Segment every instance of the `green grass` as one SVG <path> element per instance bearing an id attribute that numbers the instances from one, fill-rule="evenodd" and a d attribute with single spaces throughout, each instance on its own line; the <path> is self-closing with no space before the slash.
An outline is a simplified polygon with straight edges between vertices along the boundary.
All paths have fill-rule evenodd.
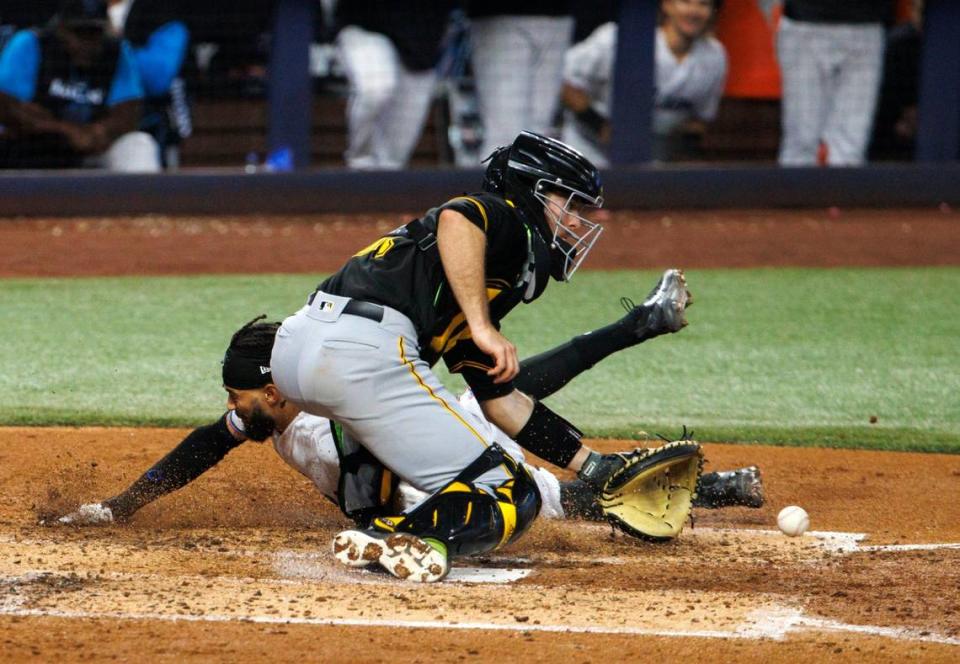
<path id="1" fill-rule="evenodd" d="M 630 437 L 657 432 L 672 433 L 685 423 L 709 440 L 960 452 L 960 333 L 960 268 L 921 269 L 749 270 L 692 271 L 687 275 L 697 300 L 690 313 L 691 326 L 679 334 L 654 340 L 608 359 L 549 399 L 549 404 L 592 435 Z M 218 415 L 224 406 L 218 365 L 231 332 L 260 312 L 278 319 L 295 310 L 320 277 L 302 275 L 280 276 L 0 280 L 0 318 L 6 341 L 0 388 L 0 424 L 195 425 Z M 621 316 L 617 298 L 626 294 L 639 301 L 657 277 L 653 272 L 580 272 L 569 286 L 554 285 L 534 306 L 522 306 L 508 318 L 503 329 L 527 356 Z M 455 388 L 462 383 L 440 371 L 446 382 Z"/>

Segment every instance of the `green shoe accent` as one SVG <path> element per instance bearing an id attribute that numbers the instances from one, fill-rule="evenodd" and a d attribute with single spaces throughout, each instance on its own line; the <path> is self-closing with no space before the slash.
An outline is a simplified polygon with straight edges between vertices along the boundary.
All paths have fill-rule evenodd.
<path id="1" fill-rule="evenodd" d="M 447 546 L 442 542 L 434 538 L 429 538 L 423 537 L 422 540 L 444 556 L 445 558 L 449 558 L 448 553 Z"/>

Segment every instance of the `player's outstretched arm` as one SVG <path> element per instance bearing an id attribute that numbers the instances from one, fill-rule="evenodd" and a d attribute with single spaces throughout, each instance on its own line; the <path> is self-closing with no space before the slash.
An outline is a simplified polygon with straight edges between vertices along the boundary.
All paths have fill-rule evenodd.
<path id="1" fill-rule="evenodd" d="M 127 520 L 141 508 L 153 501 L 186 485 L 217 464 L 231 450 L 245 440 L 241 433 L 237 432 L 228 425 L 226 414 L 215 423 L 199 427 L 191 432 L 179 445 L 154 465 L 123 492 L 103 502 L 83 505 L 77 510 L 57 519 L 60 524 L 81 525 L 93 525 Z"/>

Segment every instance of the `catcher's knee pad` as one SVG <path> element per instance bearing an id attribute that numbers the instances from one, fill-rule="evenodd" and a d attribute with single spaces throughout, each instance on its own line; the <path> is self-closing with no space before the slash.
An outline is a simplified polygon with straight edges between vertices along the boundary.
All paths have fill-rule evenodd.
<path id="1" fill-rule="evenodd" d="M 389 532 L 409 532 L 418 536 L 435 538 L 446 544 L 450 555 L 468 555 L 490 551 L 514 540 L 527 530 L 539 513 L 541 498 L 535 482 L 525 467 L 517 463 L 495 444 L 451 482 L 411 511 L 395 517 L 373 519 L 373 525 L 376 529 Z M 501 463 L 513 476 L 496 487 L 493 495 L 475 486 L 472 480 Z"/>

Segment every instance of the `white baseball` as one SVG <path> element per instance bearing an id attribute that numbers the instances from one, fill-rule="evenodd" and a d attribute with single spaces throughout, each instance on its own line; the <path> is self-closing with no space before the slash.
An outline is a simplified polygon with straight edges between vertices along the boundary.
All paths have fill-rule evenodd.
<path id="1" fill-rule="evenodd" d="M 806 511 L 802 507 L 796 506 L 789 506 L 782 509 L 779 513 L 777 519 L 777 523 L 780 530 L 785 534 L 791 537 L 800 536 L 809 529 L 809 517 Z"/>

